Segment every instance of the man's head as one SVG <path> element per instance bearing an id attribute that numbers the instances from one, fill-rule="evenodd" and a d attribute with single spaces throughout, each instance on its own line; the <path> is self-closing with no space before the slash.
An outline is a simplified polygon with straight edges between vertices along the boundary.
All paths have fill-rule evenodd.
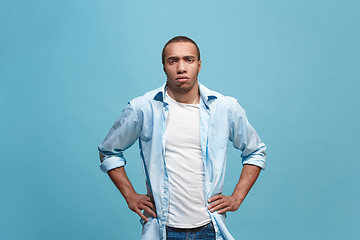
<path id="1" fill-rule="evenodd" d="M 165 45 L 162 52 L 163 66 L 164 71 L 167 76 L 167 86 L 170 91 L 174 93 L 187 94 L 188 92 L 197 90 L 198 85 L 197 78 L 201 68 L 200 52 L 198 47 L 194 41 L 189 38 L 182 36 L 178 36 L 168 41 Z"/>
<path id="2" fill-rule="evenodd" d="M 188 42 L 194 44 L 197 50 L 197 60 L 200 60 L 200 51 L 196 43 L 191 39 L 185 36 L 176 36 L 168 41 L 164 46 L 162 52 L 162 62 L 164 65 L 165 57 L 165 50 L 168 45 L 172 43 L 184 42 Z"/>

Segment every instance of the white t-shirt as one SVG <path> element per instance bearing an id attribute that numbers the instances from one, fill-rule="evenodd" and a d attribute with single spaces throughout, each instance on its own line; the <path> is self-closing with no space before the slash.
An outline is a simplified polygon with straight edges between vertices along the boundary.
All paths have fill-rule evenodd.
<path id="1" fill-rule="evenodd" d="M 169 179 L 169 211 L 166 225 L 171 227 L 182 228 L 195 228 L 209 223 L 211 220 L 206 208 L 204 197 L 204 189 L 203 185 L 204 177 L 204 169 L 201 155 L 200 140 L 200 117 L 199 104 L 186 104 L 177 102 L 170 97 L 166 92 L 165 100 L 169 103 L 169 111 L 166 124 L 166 138 L 165 161 Z"/>

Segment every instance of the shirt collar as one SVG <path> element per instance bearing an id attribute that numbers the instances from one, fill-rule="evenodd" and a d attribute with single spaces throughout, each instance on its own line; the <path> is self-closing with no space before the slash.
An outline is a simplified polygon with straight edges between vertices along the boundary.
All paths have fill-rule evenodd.
<path id="1" fill-rule="evenodd" d="M 199 84 L 200 94 L 201 98 L 204 102 L 207 105 L 211 104 L 213 101 L 217 99 L 217 97 L 214 92 L 210 90 L 200 83 Z M 155 94 L 153 99 L 157 101 L 164 102 L 166 86 L 166 83 L 159 88 L 155 90 Z"/>

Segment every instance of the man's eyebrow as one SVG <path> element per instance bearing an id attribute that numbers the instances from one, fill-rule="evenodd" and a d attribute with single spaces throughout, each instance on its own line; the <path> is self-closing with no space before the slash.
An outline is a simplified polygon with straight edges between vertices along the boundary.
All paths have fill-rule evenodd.
<path id="1" fill-rule="evenodd" d="M 167 58 L 167 60 L 176 60 L 180 58 L 176 56 L 172 56 L 172 57 Z"/>
<path id="2" fill-rule="evenodd" d="M 192 55 L 185 55 L 187 56 L 183 56 L 182 58 L 187 59 L 195 59 L 196 57 Z M 167 58 L 167 60 L 176 60 L 180 58 L 181 57 L 176 56 L 172 56 L 172 57 Z"/>

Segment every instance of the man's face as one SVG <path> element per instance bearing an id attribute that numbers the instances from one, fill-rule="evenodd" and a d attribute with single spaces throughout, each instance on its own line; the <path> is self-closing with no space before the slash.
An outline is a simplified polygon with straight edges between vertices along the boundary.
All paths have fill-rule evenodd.
<path id="1" fill-rule="evenodd" d="M 165 51 L 164 61 L 163 65 L 165 73 L 167 76 L 167 86 L 172 92 L 176 93 L 185 94 L 191 90 L 195 87 L 198 87 L 197 80 L 198 73 L 200 72 L 201 66 L 201 60 L 197 59 L 197 50 L 196 46 L 192 43 L 188 42 L 174 42 L 166 46 Z"/>

